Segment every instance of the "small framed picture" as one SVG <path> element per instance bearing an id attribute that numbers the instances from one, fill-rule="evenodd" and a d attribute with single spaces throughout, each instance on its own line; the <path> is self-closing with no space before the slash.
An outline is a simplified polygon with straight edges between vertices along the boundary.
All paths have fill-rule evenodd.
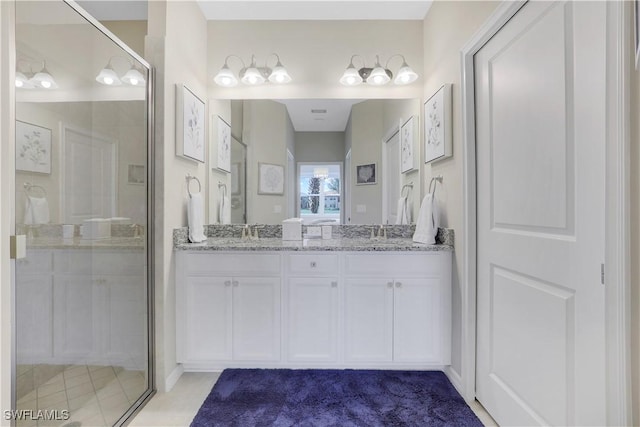
<path id="1" fill-rule="evenodd" d="M 176 155 L 203 163 L 205 162 L 205 103 L 192 91 L 183 84 L 177 84 L 176 89 Z"/>
<path id="2" fill-rule="evenodd" d="M 425 163 L 444 159 L 452 156 L 452 130 L 451 107 L 451 84 L 443 84 L 424 104 L 424 135 L 425 157 Z"/>
<path id="3" fill-rule="evenodd" d="M 217 116 L 217 168 L 227 172 L 231 172 L 231 167 L 230 163 L 231 155 L 231 126 L 219 116 Z"/>
<path id="4" fill-rule="evenodd" d="M 418 120 L 416 117 L 412 116 L 401 126 L 400 130 L 401 168 L 401 172 L 405 173 L 418 168 L 417 161 L 418 156 L 415 149 L 416 145 L 415 140 L 418 133 L 415 126 Z"/>
<path id="5" fill-rule="evenodd" d="M 368 185 L 377 183 L 376 167 L 376 163 L 372 163 L 370 164 L 356 165 L 356 185 Z"/>
<path id="6" fill-rule="evenodd" d="M 16 161 L 15 166 L 17 170 L 47 174 L 51 174 L 51 161 L 52 133 L 50 129 L 20 121 L 16 121 L 15 134 Z"/>
<path id="7" fill-rule="evenodd" d="M 130 164 L 128 167 L 128 171 L 127 180 L 128 184 L 137 185 L 144 185 L 146 178 L 145 168 L 144 165 L 139 165 Z"/>
<path id="8" fill-rule="evenodd" d="M 264 163 L 258 163 L 259 178 L 258 187 L 258 194 L 265 195 L 284 195 L 284 166 L 280 165 Z"/>

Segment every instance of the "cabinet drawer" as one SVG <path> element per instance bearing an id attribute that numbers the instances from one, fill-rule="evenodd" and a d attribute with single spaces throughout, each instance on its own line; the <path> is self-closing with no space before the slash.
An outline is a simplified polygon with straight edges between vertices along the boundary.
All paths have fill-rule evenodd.
<path id="1" fill-rule="evenodd" d="M 16 265 L 16 270 L 18 275 L 29 274 L 50 273 L 52 269 L 52 253 L 49 251 L 27 250 L 26 258 L 17 260 Z"/>
<path id="2" fill-rule="evenodd" d="M 338 257 L 334 254 L 291 254 L 288 258 L 288 270 L 290 274 L 307 275 L 338 275 Z"/>
<path id="3" fill-rule="evenodd" d="M 394 277 L 399 276 L 442 276 L 446 270 L 451 268 L 450 252 L 416 253 L 397 252 L 395 253 L 375 254 L 367 253 L 369 254 L 350 253 L 345 256 L 345 271 L 347 275 L 356 276 L 360 276 L 381 275 Z"/>
<path id="4" fill-rule="evenodd" d="M 184 257 L 186 269 L 185 272 L 189 275 L 203 275 L 207 274 L 220 275 L 280 275 L 280 254 L 228 254 L 206 253 L 186 253 Z"/>
<path id="5" fill-rule="evenodd" d="M 54 263 L 55 271 L 61 273 L 74 273 L 94 275 L 144 275 L 146 269 L 144 253 L 142 251 L 138 252 L 105 252 L 86 250 L 71 250 L 69 251 L 56 251 L 54 257 Z"/>

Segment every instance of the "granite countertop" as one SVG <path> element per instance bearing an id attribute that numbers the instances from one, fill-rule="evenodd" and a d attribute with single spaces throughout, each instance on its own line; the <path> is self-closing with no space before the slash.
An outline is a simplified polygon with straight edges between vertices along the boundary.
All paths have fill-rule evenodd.
<path id="1" fill-rule="evenodd" d="M 221 238 L 209 238 L 203 243 L 180 243 L 173 246 L 176 251 L 453 251 L 453 246 L 441 244 L 430 245 L 415 243 L 409 238 L 393 238 L 376 240 L 368 238 L 315 239 L 305 239 L 301 241 L 284 241 L 280 238 L 261 238 L 257 240 L 249 240 L 237 238 Z"/>
<path id="2" fill-rule="evenodd" d="M 142 250 L 145 246 L 146 239 L 137 237 L 114 237 L 103 239 L 90 240 L 77 237 L 70 239 L 63 239 L 59 237 L 35 237 L 37 238 L 27 239 L 27 249 L 120 249 Z"/>

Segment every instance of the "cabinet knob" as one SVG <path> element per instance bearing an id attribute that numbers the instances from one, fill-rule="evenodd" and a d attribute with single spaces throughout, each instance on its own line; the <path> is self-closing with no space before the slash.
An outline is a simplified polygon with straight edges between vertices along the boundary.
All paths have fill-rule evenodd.
<path id="1" fill-rule="evenodd" d="M 232 283 L 234 287 L 238 287 L 239 283 L 239 282 L 235 280 L 233 281 L 232 282 Z"/>
<path id="2" fill-rule="evenodd" d="M 310 267 L 312 268 L 316 268 L 317 264 L 315 261 L 311 261 L 313 262 L 310 262 Z"/>
<path id="3" fill-rule="evenodd" d="M 393 288 L 393 282 L 388 282 L 387 285 L 388 288 Z"/>
<path id="4" fill-rule="evenodd" d="M 231 281 L 228 280 L 224 282 L 224 285 L 228 287 L 229 286 L 231 286 Z"/>
<path id="5" fill-rule="evenodd" d="M 402 285 L 402 283 L 400 282 L 396 282 L 396 288 L 400 288 Z"/>
<path id="6" fill-rule="evenodd" d="M 338 286 L 338 282 L 336 281 L 332 281 L 331 283 L 331 287 L 336 288 Z"/>

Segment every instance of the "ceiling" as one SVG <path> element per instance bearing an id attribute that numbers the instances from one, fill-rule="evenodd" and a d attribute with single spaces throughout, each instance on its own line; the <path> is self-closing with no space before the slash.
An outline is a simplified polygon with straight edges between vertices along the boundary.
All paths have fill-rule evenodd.
<path id="1" fill-rule="evenodd" d="M 356 100 L 344 99 L 284 99 L 286 100 L 275 100 L 285 105 L 294 128 L 298 132 L 344 132 L 349 118 L 352 106 L 357 103 L 365 101 L 361 99 Z"/>
<path id="2" fill-rule="evenodd" d="M 260 0 L 249 1 L 241 0 L 196 0 L 207 20 L 423 20 L 433 0 L 287 0 L 282 1 Z M 78 3 L 99 21 L 118 20 L 147 20 L 147 0 L 79 0 Z"/>

